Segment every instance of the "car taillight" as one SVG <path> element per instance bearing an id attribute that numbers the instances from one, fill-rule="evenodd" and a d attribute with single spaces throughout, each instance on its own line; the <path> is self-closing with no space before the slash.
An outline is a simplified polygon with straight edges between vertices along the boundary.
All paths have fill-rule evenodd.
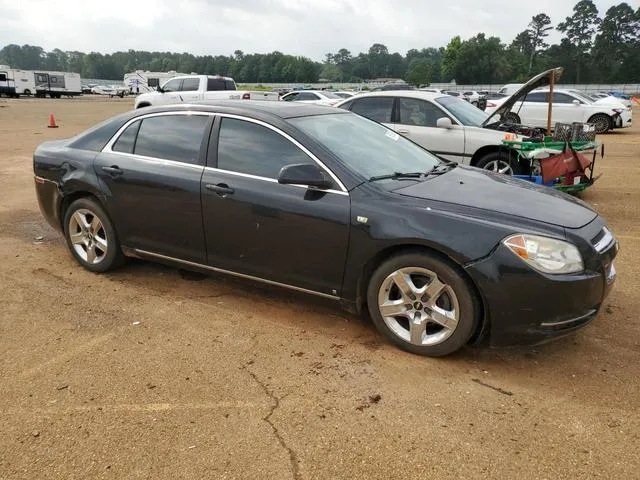
<path id="1" fill-rule="evenodd" d="M 250 99 L 250 95 L 249 93 L 245 93 L 242 95 L 242 99 L 244 100 L 248 100 Z"/>

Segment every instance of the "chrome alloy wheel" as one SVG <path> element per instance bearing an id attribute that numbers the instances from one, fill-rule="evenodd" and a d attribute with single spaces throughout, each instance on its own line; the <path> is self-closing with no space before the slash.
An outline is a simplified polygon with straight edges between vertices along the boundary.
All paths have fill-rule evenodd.
<path id="1" fill-rule="evenodd" d="M 98 216 L 89 210 L 85 209 L 79 209 L 74 212 L 69 221 L 68 230 L 71 243 L 75 251 L 82 260 L 89 264 L 99 264 L 105 257 L 108 250 L 108 244 L 105 230 L 101 221 Z"/>
<path id="2" fill-rule="evenodd" d="M 513 170 L 508 161 L 502 160 L 492 160 L 485 165 L 483 169 L 499 173 L 509 175 L 513 175 Z"/>
<path id="3" fill-rule="evenodd" d="M 458 324 L 460 312 L 457 296 L 450 286 L 440 281 L 436 273 L 427 269 L 419 267 L 406 267 L 391 273 L 382 283 L 378 293 L 378 307 L 385 323 L 393 333 L 403 340 L 417 346 L 434 345 L 441 343 L 453 334 Z"/>

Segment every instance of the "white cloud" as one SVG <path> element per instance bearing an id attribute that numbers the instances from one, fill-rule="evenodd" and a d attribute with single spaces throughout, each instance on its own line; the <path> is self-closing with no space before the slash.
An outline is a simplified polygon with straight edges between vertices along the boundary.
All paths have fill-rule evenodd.
<path id="1" fill-rule="evenodd" d="M 326 52 L 334 52 L 343 47 L 354 53 L 366 51 L 372 43 L 383 43 L 393 52 L 405 53 L 408 49 L 445 46 L 455 34 L 467 39 L 479 32 L 500 37 L 506 44 L 524 29 L 532 16 L 541 12 L 547 13 L 555 25 L 571 13 L 574 2 L 566 0 L 539 0 L 535 2 L 516 2 L 508 0 L 452 0 L 445 2 L 414 0 L 230 0 L 225 2 L 200 0 L 85 0 L 81 3 L 76 0 L 22 0 L 18 2 L 5 3 L 0 21 L 0 47 L 10 43 L 39 45 L 47 50 L 54 49 L 108 52 L 132 49 L 189 52 L 196 54 L 231 55 L 236 48 L 248 53 L 275 51 L 308 56 L 320 61 Z M 608 0 L 595 0 L 602 15 L 615 2 Z M 558 41 L 560 36 L 556 31 L 551 40 Z"/>

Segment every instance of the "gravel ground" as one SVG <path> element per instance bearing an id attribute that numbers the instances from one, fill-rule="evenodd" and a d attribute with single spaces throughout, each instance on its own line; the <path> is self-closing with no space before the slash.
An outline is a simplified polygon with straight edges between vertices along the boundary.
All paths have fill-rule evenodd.
<path id="1" fill-rule="evenodd" d="M 100 120 L 132 107 L 132 100 L 83 98 L 70 100 L 0 100 L 0 454 L 0 478 L 115 478 L 334 479 L 410 478 L 637 479 L 639 470 L 640 300 L 640 174 L 640 130 L 637 126 L 604 136 L 607 157 L 600 163 L 601 179 L 582 196 L 606 216 L 620 241 L 617 283 L 598 319 L 577 334 L 543 346 L 505 349 L 466 349 L 447 359 L 422 358 L 399 351 L 377 335 L 369 321 L 341 312 L 334 304 L 290 292 L 218 276 L 205 278 L 138 260 L 109 275 L 94 275 L 78 267 L 59 235 L 47 226 L 39 213 L 34 193 L 31 155 L 37 144 L 47 139 L 71 136 Z M 50 112 L 55 113 L 60 129 L 46 129 Z"/>

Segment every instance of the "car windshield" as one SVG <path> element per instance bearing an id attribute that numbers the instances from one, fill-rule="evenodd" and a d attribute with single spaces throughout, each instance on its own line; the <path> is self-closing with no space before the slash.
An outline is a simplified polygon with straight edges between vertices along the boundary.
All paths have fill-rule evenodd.
<path id="1" fill-rule="evenodd" d="M 336 94 L 332 92 L 323 91 L 322 94 L 323 95 L 328 98 L 331 99 L 340 99 L 343 97 L 341 97 Z"/>
<path id="2" fill-rule="evenodd" d="M 432 154 L 382 125 L 352 113 L 343 113 L 294 118 L 288 121 L 320 143 L 334 154 L 353 171 L 367 178 L 396 173 L 417 172 L 427 172 L 439 164 L 440 160 Z"/>
<path id="3" fill-rule="evenodd" d="M 436 102 L 446 108 L 461 123 L 466 126 L 481 127 L 483 122 L 488 118 L 488 115 L 478 108 L 468 102 L 452 96 L 448 96 L 444 97 L 440 97 L 435 99 Z"/>

